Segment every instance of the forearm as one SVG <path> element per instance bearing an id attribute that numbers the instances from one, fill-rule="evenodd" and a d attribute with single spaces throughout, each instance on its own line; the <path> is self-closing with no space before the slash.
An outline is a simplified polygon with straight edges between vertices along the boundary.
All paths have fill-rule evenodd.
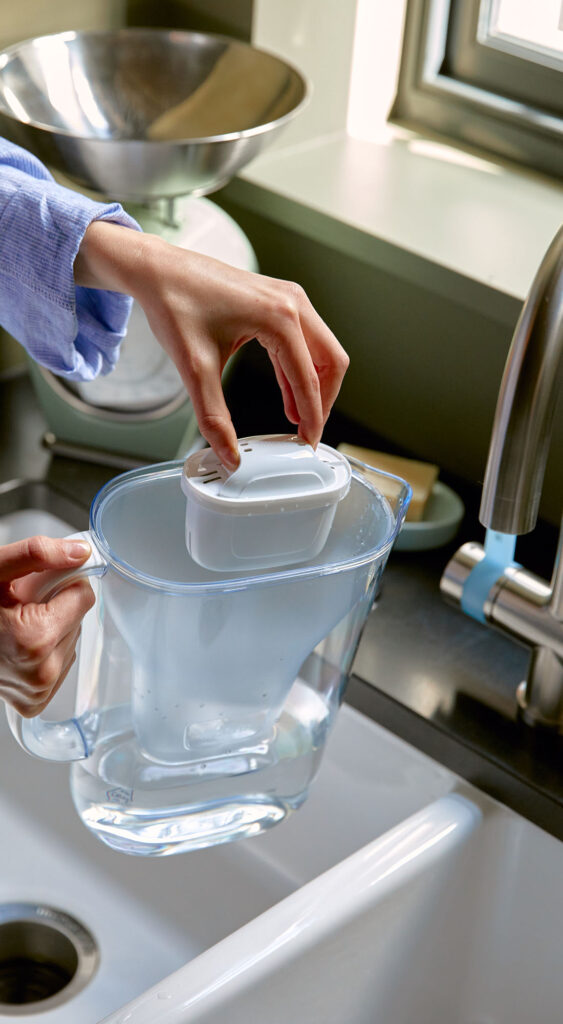
<path id="1" fill-rule="evenodd" d="M 125 227 L 111 222 L 98 220 L 91 223 L 85 233 L 74 262 L 74 278 L 76 285 L 88 288 L 104 289 L 136 297 L 142 290 L 144 281 L 149 275 L 149 265 L 154 261 L 154 252 L 158 247 L 160 241 L 156 236 L 132 231 Z"/>

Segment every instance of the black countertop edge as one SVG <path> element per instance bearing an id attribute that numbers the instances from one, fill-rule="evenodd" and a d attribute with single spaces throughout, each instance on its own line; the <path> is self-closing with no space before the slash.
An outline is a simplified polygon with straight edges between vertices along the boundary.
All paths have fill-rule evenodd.
<path id="1" fill-rule="evenodd" d="M 346 703 L 459 776 L 489 796 L 516 812 L 556 838 L 563 841 L 563 808 L 556 798 L 551 798 L 528 781 L 524 781 L 494 760 L 433 722 L 429 721 L 369 683 L 353 675 L 349 682 L 345 697 Z"/>

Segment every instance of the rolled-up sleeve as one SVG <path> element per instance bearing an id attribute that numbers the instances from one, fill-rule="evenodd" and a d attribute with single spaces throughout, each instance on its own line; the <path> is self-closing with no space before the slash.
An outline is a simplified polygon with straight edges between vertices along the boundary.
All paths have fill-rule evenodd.
<path id="1" fill-rule="evenodd" d="M 0 324 L 19 341 L 37 362 L 68 380 L 87 381 L 110 371 L 118 360 L 119 346 L 126 332 L 132 301 L 129 297 L 114 292 L 75 286 L 73 264 L 87 227 L 94 220 L 105 219 L 140 231 L 139 225 L 117 203 L 103 204 L 57 184 L 42 163 L 20 147 L 0 138 Z"/>

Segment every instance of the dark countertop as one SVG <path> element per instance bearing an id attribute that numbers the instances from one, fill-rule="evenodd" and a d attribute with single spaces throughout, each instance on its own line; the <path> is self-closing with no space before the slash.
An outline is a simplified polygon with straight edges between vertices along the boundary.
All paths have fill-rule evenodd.
<path id="1" fill-rule="evenodd" d="M 456 542 L 445 548 L 426 552 L 393 552 L 384 575 L 382 590 L 363 635 L 346 698 L 348 703 L 556 837 L 563 840 L 563 739 L 530 729 L 518 719 L 515 689 L 527 672 L 528 650 L 447 606 L 439 592 L 439 579 L 450 555 L 463 540 L 482 540 L 483 532 L 477 521 L 478 491 L 446 478 L 445 482 L 456 486 L 465 501 L 467 513 Z M 0 382 L 0 498 L 8 480 L 40 481 L 77 508 L 79 529 L 86 524 L 86 511 L 97 489 L 120 470 L 50 454 L 41 443 L 46 426 L 26 375 Z M 531 570 L 549 577 L 557 531 L 542 524 L 519 547 L 517 558 Z M 366 438 L 348 431 L 345 439 L 351 443 L 366 444 Z M 336 443 L 336 436 L 325 436 L 328 443 Z"/>

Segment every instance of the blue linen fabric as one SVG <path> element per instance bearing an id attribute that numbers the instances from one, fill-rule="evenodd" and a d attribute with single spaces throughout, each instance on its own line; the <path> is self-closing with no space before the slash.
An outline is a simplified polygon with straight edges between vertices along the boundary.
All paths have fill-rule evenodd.
<path id="1" fill-rule="evenodd" d="M 59 185 L 44 165 L 30 153 L 0 137 L 0 324 L 22 344 L 35 361 L 68 380 L 87 381 L 111 371 L 118 359 L 120 343 L 125 334 L 132 304 L 132 298 L 115 292 L 76 286 L 73 277 L 73 263 L 88 225 L 96 219 L 108 220 L 138 230 L 142 230 L 118 203 L 100 203 Z"/>

